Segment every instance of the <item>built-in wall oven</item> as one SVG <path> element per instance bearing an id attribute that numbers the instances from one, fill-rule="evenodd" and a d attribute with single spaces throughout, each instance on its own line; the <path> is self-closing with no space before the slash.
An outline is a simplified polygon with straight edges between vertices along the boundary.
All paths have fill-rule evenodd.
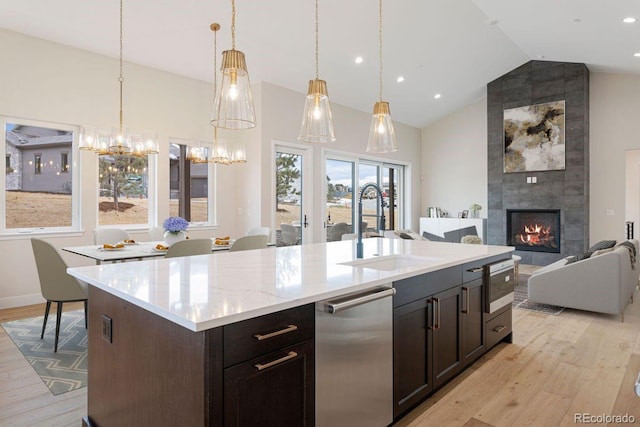
<path id="1" fill-rule="evenodd" d="M 516 280 L 515 276 L 514 263 L 513 259 L 506 259 L 485 266 L 485 277 L 486 295 L 485 312 L 489 313 L 493 313 L 510 304 L 514 301 L 514 291 Z"/>

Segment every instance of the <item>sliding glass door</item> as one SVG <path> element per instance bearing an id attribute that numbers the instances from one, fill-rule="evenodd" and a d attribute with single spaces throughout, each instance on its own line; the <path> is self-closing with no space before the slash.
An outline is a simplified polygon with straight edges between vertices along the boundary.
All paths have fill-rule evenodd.
<path id="1" fill-rule="evenodd" d="M 342 155 L 338 156 L 327 155 L 325 162 L 325 168 L 327 183 L 326 190 L 325 217 L 326 241 L 341 240 L 344 233 L 357 233 L 358 229 L 357 220 L 357 211 L 358 201 L 365 184 L 372 183 L 376 184 L 381 188 L 383 199 L 379 200 L 379 195 L 375 189 L 369 187 L 362 195 L 362 231 L 374 232 L 379 230 L 379 218 L 384 209 L 386 230 L 403 228 L 404 178 L 404 166 L 379 162 L 367 159 L 350 158 Z M 341 223 L 346 223 L 346 232 L 344 227 Z"/>

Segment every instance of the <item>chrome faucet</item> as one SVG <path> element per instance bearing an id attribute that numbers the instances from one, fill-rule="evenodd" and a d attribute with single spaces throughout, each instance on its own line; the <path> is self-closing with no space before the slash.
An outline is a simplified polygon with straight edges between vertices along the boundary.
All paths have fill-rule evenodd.
<path id="1" fill-rule="evenodd" d="M 363 258 L 362 227 L 363 210 L 362 205 L 362 200 L 366 190 L 371 187 L 377 191 L 380 202 L 381 211 L 381 215 L 379 215 L 379 224 L 378 228 L 380 233 L 383 233 L 385 229 L 384 202 L 382 191 L 378 185 L 374 183 L 366 183 L 362 188 L 359 196 L 358 205 L 358 228 L 357 251 L 357 258 Z"/>

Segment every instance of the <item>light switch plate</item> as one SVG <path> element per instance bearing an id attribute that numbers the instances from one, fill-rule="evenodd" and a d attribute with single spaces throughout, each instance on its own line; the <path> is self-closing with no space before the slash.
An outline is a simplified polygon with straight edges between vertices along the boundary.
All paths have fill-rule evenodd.
<path id="1" fill-rule="evenodd" d="M 532 183 L 532 177 L 526 177 L 526 181 L 528 184 Z"/>

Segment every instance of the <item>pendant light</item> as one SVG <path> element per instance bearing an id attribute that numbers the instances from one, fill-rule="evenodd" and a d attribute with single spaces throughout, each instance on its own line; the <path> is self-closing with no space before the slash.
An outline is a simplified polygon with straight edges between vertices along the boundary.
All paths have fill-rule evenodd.
<path id="1" fill-rule="evenodd" d="M 217 126 L 214 124 L 214 138 L 212 150 L 209 161 L 213 163 L 227 165 L 231 163 L 224 141 L 218 140 L 217 130 Z M 214 64 L 213 71 L 214 69 L 213 90 L 214 88 L 213 97 L 215 101 L 217 98 L 217 32 L 220 28 L 220 24 L 216 23 L 211 23 L 210 28 L 214 33 Z"/>
<path id="2" fill-rule="evenodd" d="M 232 23 L 231 27 L 232 49 L 223 52 L 221 68 L 222 74 L 222 84 L 214 102 L 213 112 L 210 124 L 217 127 L 236 130 L 254 128 L 256 124 L 251 88 L 244 53 L 235 49 L 235 20 L 236 16 L 235 5 L 235 0 L 232 0 Z"/>
<path id="3" fill-rule="evenodd" d="M 336 141 L 327 88 L 326 81 L 319 79 L 319 66 L 318 41 L 319 37 L 318 24 L 319 19 L 318 6 L 318 0 L 315 0 L 315 65 L 316 75 L 314 80 L 310 80 L 304 108 L 302 123 L 298 140 L 302 142 L 319 143 L 326 143 Z"/>
<path id="4" fill-rule="evenodd" d="M 123 20 L 124 16 L 123 7 L 123 0 L 120 0 L 120 12 L 119 53 L 119 124 L 111 128 L 110 134 L 104 130 L 89 126 L 83 128 L 79 146 L 79 150 L 91 150 L 96 152 L 100 155 L 126 155 L 143 157 L 149 154 L 158 154 L 159 150 L 158 145 L 158 138 L 156 133 L 152 131 L 148 131 L 131 135 L 126 127 L 123 123 L 123 85 L 124 81 L 123 72 Z"/>
<path id="5" fill-rule="evenodd" d="M 382 76 L 383 65 L 382 54 L 382 0 L 379 0 L 379 94 L 379 100 L 374 104 L 373 113 L 370 129 L 368 143 L 366 151 L 374 153 L 387 153 L 397 151 L 397 147 L 393 125 L 389 107 L 389 103 L 382 100 L 383 83 Z"/>

